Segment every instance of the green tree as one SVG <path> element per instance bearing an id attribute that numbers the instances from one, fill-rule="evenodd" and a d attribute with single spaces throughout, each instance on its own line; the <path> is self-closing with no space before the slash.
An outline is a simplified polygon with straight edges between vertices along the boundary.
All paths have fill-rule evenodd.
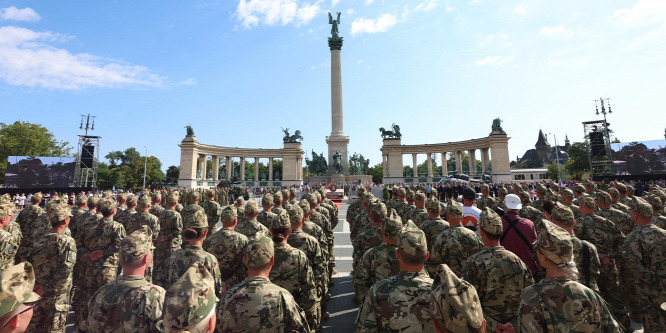
<path id="1" fill-rule="evenodd" d="M 108 172 L 104 169 L 102 173 L 98 168 L 98 189 L 111 189 L 114 185 L 118 188 L 139 188 L 143 186 L 144 168 L 144 163 L 146 168 L 146 185 L 148 188 L 152 183 L 163 182 L 165 175 L 161 170 L 162 166 L 161 162 L 157 157 L 149 156 L 146 160 L 135 148 L 131 147 L 123 151 L 113 151 L 105 156 L 109 161 L 108 167 L 104 164 Z"/>
<path id="2" fill-rule="evenodd" d="M 0 183 L 4 183 L 4 177 L 7 165 L 6 163 L 8 156 L 38 156 L 61 157 L 71 156 L 71 148 L 68 142 L 64 141 L 58 141 L 52 133 L 46 128 L 40 125 L 27 122 L 17 121 L 11 124 L 0 123 Z"/>
<path id="3" fill-rule="evenodd" d="M 375 166 L 368 168 L 367 173 L 367 174 L 372 176 L 372 180 L 375 184 L 379 184 L 383 182 L 383 165 L 381 164 L 376 164 Z"/>
<path id="4" fill-rule="evenodd" d="M 178 166 L 172 165 L 167 168 L 166 174 L 167 182 L 176 182 L 179 178 L 180 167 Z"/>
<path id="5" fill-rule="evenodd" d="M 559 177 L 559 172 L 561 171 L 558 167 L 556 162 L 554 162 L 548 166 L 546 174 L 547 177 L 555 181 L 558 181 Z"/>
<path id="6" fill-rule="evenodd" d="M 565 164 L 565 170 L 568 175 L 572 178 L 576 180 L 582 180 L 584 175 L 590 171 L 589 166 L 588 152 L 587 145 L 583 142 L 575 142 L 568 148 L 567 152 L 569 156 L 569 160 Z"/>

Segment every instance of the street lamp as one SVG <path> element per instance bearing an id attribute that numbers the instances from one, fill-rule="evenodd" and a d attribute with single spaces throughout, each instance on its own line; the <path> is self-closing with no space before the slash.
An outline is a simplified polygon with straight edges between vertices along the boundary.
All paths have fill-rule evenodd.
<path id="1" fill-rule="evenodd" d="M 561 175 L 559 159 L 559 150 L 556 137 L 555 134 L 549 133 L 549 134 L 553 136 L 555 145 L 556 158 L 556 162 L 558 170 L 558 182 L 561 183 Z"/>
<path id="2" fill-rule="evenodd" d="M 147 148 L 148 147 L 144 146 L 145 150 L 144 168 L 143 185 L 144 190 L 146 187 L 146 179 L 147 161 Z"/>
<path id="3" fill-rule="evenodd" d="M 612 149 L 610 149 L 610 139 L 608 127 L 608 123 L 606 119 L 606 114 L 611 114 L 612 112 L 610 104 L 610 98 L 603 99 L 605 98 L 600 97 L 600 99 L 595 101 L 596 115 L 603 114 L 604 118 L 604 127 L 607 141 L 606 148 L 608 152 L 610 158 L 612 171 L 614 172 L 614 166 L 612 153 Z M 608 105 L 608 111 L 606 111 L 604 101 L 606 101 Z M 597 102 L 599 102 L 601 109 L 600 113 L 599 109 Z"/>

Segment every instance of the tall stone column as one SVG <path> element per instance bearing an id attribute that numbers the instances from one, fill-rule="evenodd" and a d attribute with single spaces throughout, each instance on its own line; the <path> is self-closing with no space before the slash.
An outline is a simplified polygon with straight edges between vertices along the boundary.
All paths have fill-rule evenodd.
<path id="1" fill-rule="evenodd" d="M 245 181 L 245 157 L 240 157 L 240 166 L 239 175 L 240 181 Z"/>
<path id="2" fill-rule="evenodd" d="M 226 169 L 225 174 L 225 178 L 226 180 L 230 180 L 232 175 L 232 167 L 233 165 L 231 156 L 226 156 L 225 161 L 225 167 Z"/>
<path id="3" fill-rule="evenodd" d="M 426 175 L 430 178 L 434 177 L 433 176 L 433 170 L 432 157 L 432 153 L 428 153 L 427 156 L 427 157 L 428 175 Z"/>
<path id="4" fill-rule="evenodd" d="M 488 167 L 489 157 L 489 150 L 488 148 L 484 148 L 481 150 L 482 172 L 485 173 Z"/>
<path id="5" fill-rule="evenodd" d="M 348 148 L 349 138 L 345 135 L 343 125 L 343 106 L 342 89 L 341 66 L 341 60 L 340 55 L 343 42 L 343 38 L 338 36 L 337 28 L 338 20 L 334 20 L 334 27 L 335 33 L 327 39 L 331 54 L 331 120 L 332 130 L 330 135 L 326 140 L 328 147 L 328 176 L 336 174 L 333 156 L 336 152 L 341 155 L 341 162 L 342 170 L 341 174 L 345 175 L 349 175 L 348 154 Z"/>
<path id="6" fill-rule="evenodd" d="M 418 178 L 418 169 L 417 158 L 417 154 L 413 153 L 412 155 L 413 161 L 413 176 L 414 178 Z"/>
<path id="7" fill-rule="evenodd" d="M 219 164 L 220 160 L 218 159 L 221 158 L 217 155 L 212 155 L 212 176 L 215 181 L 219 180 Z"/>
<path id="8" fill-rule="evenodd" d="M 461 151 L 455 151 L 455 163 L 456 169 L 455 173 L 458 174 L 462 174 L 462 160 Z"/>
<path id="9" fill-rule="evenodd" d="M 257 181 L 259 180 L 259 158 L 255 157 L 254 166 L 254 180 Z"/>
<path id="10" fill-rule="evenodd" d="M 469 161 L 470 176 L 476 175 L 476 151 L 475 149 L 471 149 L 468 151 L 469 157 L 468 163 Z"/>
<path id="11" fill-rule="evenodd" d="M 206 179 L 206 165 L 207 155 L 205 154 L 200 154 L 199 157 L 199 168 L 201 177 L 199 178 L 203 180 Z"/>
<path id="12" fill-rule="evenodd" d="M 198 142 L 194 136 L 195 135 L 188 135 L 182 140 L 180 145 L 181 151 L 180 166 L 180 170 L 178 182 L 178 186 L 184 188 L 193 188 L 196 184 L 196 171 L 198 166 L 197 162 L 198 150 Z"/>
<path id="13" fill-rule="evenodd" d="M 273 181 L 273 157 L 269 158 L 269 174 L 268 179 L 269 181 Z"/>
<path id="14" fill-rule="evenodd" d="M 448 167 L 447 154 L 448 153 L 445 152 L 441 153 L 442 169 L 442 175 L 443 177 L 447 177 L 448 175 Z"/>

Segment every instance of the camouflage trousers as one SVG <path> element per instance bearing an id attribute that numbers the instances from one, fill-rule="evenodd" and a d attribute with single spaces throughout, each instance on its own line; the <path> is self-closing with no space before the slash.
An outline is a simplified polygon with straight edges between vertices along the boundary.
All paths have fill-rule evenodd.
<path id="1" fill-rule="evenodd" d="M 611 311 L 618 323 L 622 325 L 625 329 L 629 329 L 631 326 L 628 314 L 624 305 L 624 301 L 620 285 L 618 279 L 618 272 L 614 262 L 609 265 L 603 263 L 600 267 L 600 278 L 598 282 L 599 291 L 601 296 L 609 305 Z"/>
<path id="2" fill-rule="evenodd" d="M 77 259 L 77 261 L 74 267 L 73 276 L 73 286 L 71 294 L 72 294 L 72 307 L 74 312 L 77 319 L 83 308 L 86 304 L 87 300 L 85 297 L 83 290 L 84 290 L 86 263 L 85 263 Z"/>
<path id="3" fill-rule="evenodd" d="M 648 332 L 666 332 L 666 311 L 661 310 L 660 305 L 658 304 L 644 311 L 641 311 L 641 319 L 643 326 L 643 331 L 647 333 Z"/>
<path id="4" fill-rule="evenodd" d="M 171 286 L 164 286 L 164 281 L 161 281 L 160 278 L 166 276 L 165 267 L 165 263 L 173 251 L 174 252 L 179 248 L 172 248 L 169 246 L 162 246 L 159 242 L 154 250 L 153 257 L 153 268 L 151 272 L 152 279 L 153 283 L 167 289 Z M 146 272 L 146 276 L 149 274 Z"/>
<path id="5" fill-rule="evenodd" d="M 32 333 L 41 333 L 45 332 L 58 333 L 64 333 L 66 328 L 69 304 L 70 300 L 70 294 L 71 284 L 59 297 L 51 296 L 46 296 L 42 298 L 38 306 L 34 308 L 31 322 L 27 329 L 27 332 Z"/>
<path id="6" fill-rule="evenodd" d="M 309 310 L 304 310 L 305 315 L 308 325 L 312 332 L 320 332 L 322 331 L 321 324 L 321 308 L 320 304 L 318 304 Z"/>
<path id="7" fill-rule="evenodd" d="M 619 282 L 622 288 L 624 298 L 631 312 L 632 311 L 639 311 L 640 305 L 639 299 L 639 295 L 637 291 L 635 282 L 633 274 L 628 264 L 627 260 L 623 259 L 616 260 L 619 276 Z"/>

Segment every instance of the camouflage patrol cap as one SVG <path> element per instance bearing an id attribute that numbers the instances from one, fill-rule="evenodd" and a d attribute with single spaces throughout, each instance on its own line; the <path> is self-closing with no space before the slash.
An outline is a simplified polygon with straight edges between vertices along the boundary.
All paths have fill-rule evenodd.
<path id="1" fill-rule="evenodd" d="M 293 187 L 289 189 L 289 195 L 292 196 L 296 196 L 297 194 L 297 189 L 294 187 Z"/>
<path id="2" fill-rule="evenodd" d="M 552 190 L 550 189 L 548 189 L 546 194 L 544 198 L 547 201 L 558 201 L 559 195 Z"/>
<path id="3" fill-rule="evenodd" d="M 273 196 L 269 193 L 267 193 L 263 195 L 261 202 L 262 207 L 264 207 L 269 206 L 273 204 Z"/>
<path id="4" fill-rule="evenodd" d="M 662 204 L 666 199 L 666 192 L 665 192 L 660 189 L 653 189 L 649 192 L 659 197 L 662 201 Z"/>
<path id="5" fill-rule="evenodd" d="M 626 193 L 627 190 L 626 185 L 620 182 L 615 182 L 614 184 L 616 189 L 621 193 Z"/>
<path id="6" fill-rule="evenodd" d="M 305 194 L 303 197 L 303 199 L 307 201 L 310 205 L 312 207 L 316 204 L 316 200 L 312 194 Z"/>
<path id="7" fill-rule="evenodd" d="M 117 200 L 121 200 L 126 201 L 127 199 L 127 194 L 125 193 L 119 193 L 118 195 L 117 193 L 117 197 L 116 195 Z"/>
<path id="8" fill-rule="evenodd" d="M 151 194 L 151 198 L 153 202 L 156 202 L 162 200 L 162 194 L 159 192 L 154 192 Z"/>
<path id="9" fill-rule="evenodd" d="M 289 205 L 288 209 L 287 210 L 288 214 L 289 222 L 295 224 L 300 224 L 303 218 L 304 212 L 304 211 L 301 207 L 302 202 L 301 204 L 297 205 Z M 309 204 L 308 207 L 309 209 Z"/>
<path id="10" fill-rule="evenodd" d="M 216 193 L 214 189 L 210 189 L 206 190 L 205 195 L 206 193 L 206 197 L 214 197 Z"/>
<path id="11" fill-rule="evenodd" d="M 112 191 L 108 190 L 107 190 L 102 193 L 102 198 L 111 198 L 112 196 Z"/>
<path id="12" fill-rule="evenodd" d="M 276 217 L 272 219 L 271 226 L 270 224 L 271 229 L 280 229 L 289 228 L 291 227 L 290 214 L 287 213 L 287 210 L 282 209 L 280 212 Z M 293 205 L 292 205 L 289 206 L 290 210 Z"/>
<path id="13" fill-rule="evenodd" d="M 583 183 L 584 187 L 589 188 L 594 188 L 595 185 L 594 182 L 593 182 L 588 179 L 586 179 Z"/>
<path id="14" fill-rule="evenodd" d="M 426 203 L 426 210 L 431 213 L 440 213 L 440 203 L 433 195 Z"/>
<path id="15" fill-rule="evenodd" d="M 10 204 L 0 204 L 0 218 L 13 215 L 14 211 L 14 205 Z"/>
<path id="16" fill-rule="evenodd" d="M 199 209 L 192 214 L 187 214 L 183 216 L 183 228 L 194 228 L 196 229 L 201 228 L 207 228 L 208 226 L 207 216 L 203 209 Z"/>
<path id="17" fill-rule="evenodd" d="M 522 203 L 529 203 L 530 201 L 530 196 L 528 192 L 524 191 L 520 191 L 518 195 Z"/>
<path id="18" fill-rule="evenodd" d="M 610 194 L 608 192 L 600 190 L 600 191 L 597 192 L 596 197 L 595 199 L 599 201 L 600 203 L 611 206 L 610 205 L 612 204 L 612 198 Z"/>
<path id="19" fill-rule="evenodd" d="M 480 332 L 484 325 L 484 319 L 481 304 L 476 291 L 474 287 L 468 282 L 459 278 L 446 264 L 442 264 L 437 267 L 433 283 L 433 287 L 430 298 L 430 310 L 433 321 L 437 321 L 450 332 Z"/>
<path id="20" fill-rule="evenodd" d="M 130 263 L 142 258 L 145 254 L 154 249 L 152 238 L 152 233 L 147 226 L 144 226 L 140 229 L 136 230 L 125 237 L 120 244 L 120 261 L 124 263 Z"/>
<path id="21" fill-rule="evenodd" d="M 366 188 L 362 186 L 358 188 L 357 193 L 358 195 L 362 194 L 366 192 Z"/>
<path id="22" fill-rule="evenodd" d="M 463 210 L 461 205 L 452 199 L 447 205 L 446 214 L 450 215 L 454 218 L 462 218 L 463 214 Z"/>
<path id="23" fill-rule="evenodd" d="M 596 207 L 595 199 L 591 196 L 587 194 L 582 194 L 579 198 L 579 204 L 581 204 L 586 207 L 595 209 Z"/>
<path id="24" fill-rule="evenodd" d="M 301 200 L 298 205 L 303 211 L 305 216 L 305 213 L 310 212 L 311 207 L 309 202 L 306 200 Z"/>
<path id="25" fill-rule="evenodd" d="M 281 190 L 282 198 L 283 200 L 289 197 L 289 190 L 287 189 L 283 189 Z"/>
<path id="26" fill-rule="evenodd" d="M 32 197 L 38 198 L 42 199 L 40 198 L 43 198 L 43 194 L 41 192 L 37 192 L 33 194 Z"/>
<path id="27" fill-rule="evenodd" d="M 544 220 L 541 228 L 539 228 L 537 239 L 534 244 L 538 251 L 555 264 L 559 266 L 569 263 L 573 260 L 573 247 L 570 233 L 551 222 Z"/>
<path id="28" fill-rule="evenodd" d="M 194 202 L 198 200 L 200 200 L 200 193 L 197 191 L 191 191 L 193 192 L 189 192 L 188 195 L 189 202 Z"/>
<path id="29" fill-rule="evenodd" d="M 218 300 L 215 294 L 215 285 L 214 278 L 205 266 L 201 263 L 195 263 L 170 287 L 166 293 L 164 303 L 164 324 L 166 331 L 170 332 L 191 329 L 203 320 L 207 319 L 214 310 Z"/>
<path id="30" fill-rule="evenodd" d="M 557 183 L 553 181 L 551 181 L 550 185 L 549 183 L 549 188 L 555 192 L 555 193 L 559 193 L 561 189 L 560 185 Z"/>
<path id="31" fill-rule="evenodd" d="M 402 220 L 397 213 L 395 209 L 391 208 L 388 212 L 386 217 L 383 219 L 382 223 L 381 230 L 386 237 L 392 238 L 398 236 L 402 229 L 403 225 Z"/>
<path id="32" fill-rule="evenodd" d="M 501 217 L 489 207 L 485 207 L 480 216 L 480 221 L 479 223 L 480 227 L 486 234 L 494 236 L 500 236 L 503 231 L 503 226 Z"/>
<path id="33" fill-rule="evenodd" d="M 87 204 L 88 198 L 88 197 L 84 195 L 80 195 L 76 200 L 77 205 Z"/>
<path id="34" fill-rule="evenodd" d="M 417 257 L 426 256 L 428 251 L 426 238 L 425 233 L 421 230 L 417 228 L 409 228 L 403 230 L 398 236 L 398 249 L 403 253 L 413 256 Z"/>
<path id="35" fill-rule="evenodd" d="M 136 204 L 137 204 L 137 196 L 131 193 L 127 195 L 127 197 L 126 202 L 128 206 L 132 206 Z"/>
<path id="36" fill-rule="evenodd" d="M 569 226 L 573 226 L 575 221 L 574 220 L 574 215 L 570 208 L 558 202 L 556 202 L 552 209 L 551 214 L 551 218 L 556 221 L 565 225 Z"/>
<path id="37" fill-rule="evenodd" d="M 397 195 L 401 197 L 405 197 L 406 195 L 406 189 L 403 187 L 399 187 L 397 190 Z"/>
<path id="38" fill-rule="evenodd" d="M 116 203 L 114 200 L 110 199 L 101 199 L 98 204 L 98 209 L 99 207 L 100 211 L 105 211 L 109 212 L 116 208 Z"/>
<path id="39" fill-rule="evenodd" d="M 100 199 L 99 198 L 97 195 L 93 195 L 89 197 L 87 203 L 90 205 L 97 205 Z M 50 200 L 53 201 L 53 200 L 54 199 Z"/>
<path id="40" fill-rule="evenodd" d="M 267 264 L 271 259 L 274 255 L 274 246 L 273 241 L 269 238 L 264 236 L 257 239 L 253 239 L 248 243 L 245 254 L 247 262 L 247 266 L 250 268 L 260 268 Z"/>
<path id="41" fill-rule="evenodd" d="M 484 183 L 479 187 L 483 190 L 489 190 L 489 185 L 485 183 Z"/>
<path id="42" fill-rule="evenodd" d="M 619 192 L 616 188 L 612 187 L 608 189 L 608 192 L 613 200 L 617 200 L 619 197 Z"/>
<path id="43" fill-rule="evenodd" d="M 365 205 L 366 205 L 369 209 L 372 203 L 376 198 L 373 194 L 369 193 L 370 194 L 366 194 L 363 198 L 363 201 Z"/>
<path id="44" fill-rule="evenodd" d="M 505 196 L 508 194 L 508 190 L 503 186 L 498 189 L 498 195 Z"/>
<path id="45" fill-rule="evenodd" d="M 536 193 L 540 195 L 544 195 L 544 197 L 547 193 L 547 188 L 541 184 L 538 184 L 536 188 Z"/>
<path id="46" fill-rule="evenodd" d="M 577 182 L 574 186 L 574 191 L 580 194 L 585 192 L 585 188 L 582 184 L 578 183 Z"/>
<path id="47" fill-rule="evenodd" d="M 406 190 L 406 200 L 411 202 L 415 200 L 415 192 L 414 192 L 410 190 Z"/>
<path id="48" fill-rule="evenodd" d="M 245 207 L 244 211 L 246 215 L 251 215 L 249 216 L 256 214 L 258 211 L 258 207 L 256 201 L 252 200 L 253 201 L 249 201 L 245 206 Z"/>
<path id="49" fill-rule="evenodd" d="M 151 206 L 151 199 L 149 195 L 147 194 L 143 194 L 145 195 L 141 195 L 138 200 L 137 205 L 139 209 L 145 209 Z"/>
<path id="50" fill-rule="evenodd" d="M 36 302 L 40 299 L 39 295 L 33 292 L 35 281 L 35 275 L 33 267 L 29 262 L 23 262 L 0 271 L 0 318 L 10 314 L 8 317 L 12 317 L 20 311 L 20 306 L 23 304 Z M 10 318 L 7 317 L 7 322 L 0 322 L 0 327 L 5 326 Z"/>
<path id="51" fill-rule="evenodd" d="M 66 205 L 60 205 L 53 210 L 49 216 L 49 220 L 51 224 L 56 224 L 72 216 L 71 211 L 71 209 Z"/>
<path id="52" fill-rule="evenodd" d="M 381 221 L 386 217 L 387 213 L 387 209 L 386 205 L 378 200 L 373 204 L 373 205 L 370 212 L 372 219 L 376 221 Z"/>
<path id="53" fill-rule="evenodd" d="M 635 197 L 633 197 L 629 204 L 630 209 L 635 210 L 636 210 L 639 215 L 646 217 L 651 217 L 653 214 L 653 207 L 647 202 L 641 198 Z"/>
<path id="54" fill-rule="evenodd" d="M 179 199 L 177 192 L 172 192 L 167 195 L 167 204 L 170 205 L 175 204 L 173 203 L 178 203 Z"/>
<path id="55" fill-rule="evenodd" d="M 273 194 L 273 203 L 277 204 L 281 204 L 282 200 L 282 196 L 280 192 L 277 192 Z M 310 194 L 305 194 L 308 195 Z"/>
<path id="56" fill-rule="evenodd" d="M 221 215 L 221 220 L 224 222 L 230 222 L 237 218 L 237 211 L 234 207 L 228 206 L 222 210 Z"/>
<path id="57" fill-rule="evenodd" d="M 420 192 L 416 192 L 415 197 L 415 201 L 425 201 L 426 197 L 426 195 L 424 193 L 419 191 Z"/>
<path id="58" fill-rule="evenodd" d="M 651 193 L 646 193 L 645 195 L 644 193 L 643 199 L 654 208 L 660 208 L 663 206 L 662 203 L 661 199 L 658 196 Z"/>
<path id="59" fill-rule="evenodd" d="M 626 185 L 626 193 L 629 197 L 630 196 L 634 195 L 635 189 L 632 185 Z"/>

